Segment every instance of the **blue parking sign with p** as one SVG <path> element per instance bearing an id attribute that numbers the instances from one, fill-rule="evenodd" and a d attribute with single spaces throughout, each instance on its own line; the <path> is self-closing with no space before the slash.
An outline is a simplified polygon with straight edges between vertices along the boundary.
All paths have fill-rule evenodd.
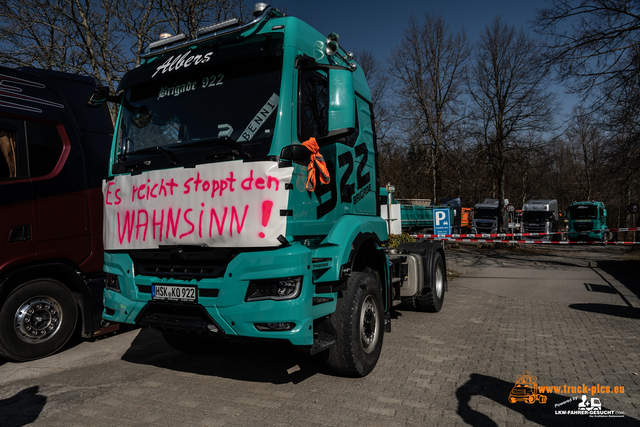
<path id="1" fill-rule="evenodd" d="M 451 234 L 450 209 L 434 209 L 433 212 L 434 234 L 439 235 L 447 235 Z"/>

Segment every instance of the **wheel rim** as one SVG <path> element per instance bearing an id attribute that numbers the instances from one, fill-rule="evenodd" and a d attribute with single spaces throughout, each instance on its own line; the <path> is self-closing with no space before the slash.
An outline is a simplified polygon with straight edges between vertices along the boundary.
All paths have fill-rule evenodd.
<path id="1" fill-rule="evenodd" d="M 444 275 L 442 269 L 439 265 L 436 269 L 435 276 L 435 290 L 437 298 L 441 298 L 443 293 L 444 287 Z"/>
<path id="2" fill-rule="evenodd" d="M 41 343 L 48 340 L 56 334 L 62 325 L 62 311 L 58 302 L 53 298 L 46 296 L 36 296 L 24 302 L 17 310 L 14 317 L 14 327 L 18 337 L 25 342 L 30 343 Z"/>
<path id="3" fill-rule="evenodd" d="M 376 347 L 379 337 L 378 319 L 379 317 L 378 307 L 374 298 L 370 294 L 364 300 L 360 316 L 360 329 L 361 343 L 363 350 L 367 353 L 371 353 Z"/>

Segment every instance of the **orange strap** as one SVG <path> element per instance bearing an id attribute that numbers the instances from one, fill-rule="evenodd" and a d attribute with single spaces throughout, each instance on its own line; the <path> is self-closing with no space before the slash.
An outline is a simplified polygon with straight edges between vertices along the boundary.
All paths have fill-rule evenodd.
<path id="1" fill-rule="evenodd" d="M 316 186 L 316 167 L 319 173 L 321 183 L 326 184 L 330 184 L 330 176 L 323 157 L 319 152 L 319 147 L 315 139 L 313 137 L 301 144 L 311 151 L 310 162 L 308 166 L 308 179 L 306 185 L 307 191 L 314 191 Z"/>

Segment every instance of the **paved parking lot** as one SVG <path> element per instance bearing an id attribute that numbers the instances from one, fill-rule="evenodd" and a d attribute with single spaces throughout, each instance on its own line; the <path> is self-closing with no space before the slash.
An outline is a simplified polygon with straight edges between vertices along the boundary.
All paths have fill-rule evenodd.
<path id="1" fill-rule="evenodd" d="M 396 310 L 390 335 L 386 333 L 380 363 L 368 377 L 360 379 L 335 377 L 317 360 L 287 347 L 277 345 L 227 346 L 204 356 L 189 356 L 171 349 L 156 332 L 146 329 L 132 330 L 94 342 L 75 342 L 61 353 L 42 360 L 17 364 L 0 361 L 0 425 L 83 426 L 408 426 L 617 425 L 640 425 L 640 312 L 638 264 L 622 261 L 628 248 L 612 247 L 505 250 L 480 249 L 475 245 L 447 249 L 448 267 L 459 274 L 450 284 L 442 312 L 435 314 Z M 557 391 L 545 391 L 546 403 L 508 402 L 516 381 L 525 371 L 536 377 L 538 386 L 558 387 Z M 584 393 L 587 403 L 602 407 L 576 415 Z"/>

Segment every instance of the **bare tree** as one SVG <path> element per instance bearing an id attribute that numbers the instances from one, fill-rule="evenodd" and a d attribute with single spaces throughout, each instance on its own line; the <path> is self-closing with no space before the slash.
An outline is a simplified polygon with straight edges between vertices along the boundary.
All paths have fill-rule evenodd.
<path id="1" fill-rule="evenodd" d="M 169 30 L 194 35 L 197 28 L 227 19 L 233 15 L 242 16 L 246 10 L 241 0 L 103 0 L 99 2 L 80 0 L 35 0 L 27 2 L 16 0 L 2 0 L 0 6 L 0 63 L 10 66 L 29 66 L 75 73 L 92 75 L 108 83 L 112 90 L 125 71 L 137 65 L 146 45 L 157 38 L 161 32 Z"/>
<path id="2" fill-rule="evenodd" d="M 130 55 L 133 59 L 133 65 L 136 66 L 140 63 L 140 57 L 151 42 L 157 40 L 159 37 L 158 29 L 163 26 L 166 20 L 160 8 L 160 0 L 118 0 L 119 19 L 124 31 L 128 36 L 131 42 Z"/>
<path id="3" fill-rule="evenodd" d="M 551 6 L 539 10 L 533 28 L 546 39 L 546 56 L 548 61 L 557 66 L 560 76 L 574 92 L 583 94 L 585 98 L 591 95 L 599 95 L 602 102 L 606 93 L 602 90 L 606 84 L 610 92 L 617 87 L 625 84 L 628 75 L 637 74 L 638 68 L 634 57 L 640 46 L 640 4 L 634 0 L 550 0 Z"/>
<path id="4" fill-rule="evenodd" d="M 551 0 L 549 7 L 539 10 L 535 22 L 535 30 L 545 37 L 547 59 L 559 69 L 560 76 L 573 92 L 582 94 L 583 101 L 589 101 L 589 113 L 596 113 L 604 119 L 597 125 L 607 141 L 597 165 L 600 169 L 608 171 L 605 176 L 609 185 L 604 196 L 619 192 L 618 210 L 622 210 L 622 200 L 636 200 L 640 192 L 637 181 L 640 174 L 640 50 L 640 3 L 634 0 Z M 618 219 L 624 215 L 618 211 Z"/>
<path id="5" fill-rule="evenodd" d="M 463 106 L 461 100 L 463 86 L 464 66 L 469 56 L 470 50 L 464 31 L 457 33 L 452 32 L 441 16 L 432 15 L 427 13 L 423 24 L 418 23 L 415 18 L 411 18 L 400 45 L 394 49 L 388 61 L 390 73 L 397 81 L 395 88 L 400 103 L 399 110 L 410 129 L 417 129 L 419 138 L 429 149 L 430 168 L 433 187 L 431 193 L 434 201 L 441 197 L 442 147 L 446 144 L 448 136 L 459 123 L 463 115 Z"/>
<path id="6" fill-rule="evenodd" d="M 0 17 L 4 24 L 0 28 L 0 60 L 3 64 L 15 66 L 31 66 L 75 73 L 92 75 L 107 81 L 113 79 L 124 71 L 125 67 L 120 59 L 123 53 L 120 48 L 119 29 L 115 18 L 116 8 L 113 0 L 104 0 L 99 7 L 92 2 L 82 2 L 78 0 L 64 0 L 23 2 L 16 0 L 6 0 L 0 3 Z"/>
<path id="7" fill-rule="evenodd" d="M 374 126 L 379 144 L 384 144 L 392 123 L 392 119 L 389 108 L 387 104 L 387 96 L 390 83 L 389 75 L 372 53 L 366 49 L 356 53 L 355 57 L 362 70 L 369 85 L 371 96 L 372 106 L 374 117 Z"/>
<path id="8" fill-rule="evenodd" d="M 165 22 L 170 28 L 174 34 L 183 33 L 193 38 L 196 34 L 196 30 L 208 24 L 219 22 L 235 17 L 233 13 L 240 12 L 244 15 L 245 9 L 242 0 L 159 0 L 160 8 L 165 18 Z"/>
<path id="9" fill-rule="evenodd" d="M 605 152 L 605 136 L 601 129 L 589 114 L 588 116 L 583 108 L 574 108 L 572 120 L 566 132 L 569 151 L 572 161 L 568 171 L 571 176 L 576 188 L 574 193 L 577 198 L 583 200 L 591 200 L 599 197 L 597 190 L 597 184 L 602 178 L 599 172 L 602 167 L 602 162 Z"/>
<path id="10" fill-rule="evenodd" d="M 555 100 L 555 94 L 549 91 L 550 71 L 543 63 L 537 45 L 521 31 L 502 23 L 498 16 L 492 23 L 486 26 L 477 43 L 468 80 L 468 89 L 474 105 L 473 117 L 478 127 L 476 132 L 484 145 L 486 160 L 491 166 L 499 200 L 499 210 L 503 212 L 506 193 L 505 182 L 505 172 L 514 148 L 519 145 L 519 140 L 525 133 L 552 132 L 554 113 L 558 111 L 559 107 Z M 499 214 L 499 227 L 503 220 Z"/>

